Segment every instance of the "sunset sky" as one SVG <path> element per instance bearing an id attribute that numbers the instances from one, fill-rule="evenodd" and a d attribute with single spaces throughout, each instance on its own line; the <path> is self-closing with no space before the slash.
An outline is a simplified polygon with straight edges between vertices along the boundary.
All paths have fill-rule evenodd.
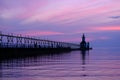
<path id="1" fill-rule="evenodd" d="M 0 31 L 4 32 L 5 33 L 12 33 L 26 35 L 35 36 L 39 37 L 43 39 L 47 39 L 60 41 L 73 42 L 77 42 L 77 43 L 81 41 L 81 37 L 84 32 L 87 38 L 87 41 L 90 41 L 91 45 L 94 46 L 113 46 L 120 47 L 120 0 L 0 0 Z"/>

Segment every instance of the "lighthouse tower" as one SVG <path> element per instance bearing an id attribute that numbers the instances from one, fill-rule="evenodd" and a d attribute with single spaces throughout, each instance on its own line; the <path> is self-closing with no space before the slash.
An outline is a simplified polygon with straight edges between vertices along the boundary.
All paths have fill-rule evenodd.
<path id="1" fill-rule="evenodd" d="M 84 50 L 85 48 L 86 50 L 86 46 L 85 35 L 83 34 L 81 43 L 80 44 L 80 49 Z"/>

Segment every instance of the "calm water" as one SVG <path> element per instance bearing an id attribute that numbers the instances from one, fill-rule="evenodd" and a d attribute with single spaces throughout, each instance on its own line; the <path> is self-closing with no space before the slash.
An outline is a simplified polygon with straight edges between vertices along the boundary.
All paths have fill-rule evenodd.
<path id="1" fill-rule="evenodd" d="M 120 80 L 120 48 L 110 48 L 108 49 L 92 49 L 94 50 L 87 52 L 89 51 L 83 52 L 79 51 L 75 51 L 67 53 L 56 54 L 46 55 L 41 56 L 24 58 L 19 59 L 15 59 L 7 61 L 2 61 L 0 64 L 0 80 Z"/>

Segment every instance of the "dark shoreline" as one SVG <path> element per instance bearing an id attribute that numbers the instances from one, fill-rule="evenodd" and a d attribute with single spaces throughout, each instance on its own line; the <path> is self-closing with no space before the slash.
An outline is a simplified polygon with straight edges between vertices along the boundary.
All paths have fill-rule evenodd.
<path id="1" fill-rule="evenodd" d="M 43 49 L 37 48 L 0 48 L 0 59 L 5 59 L 14 58 L 27 57 L 32 56 L 36 56 L 50 54 L 60 54 L 61 53 L 74 51 L 68 48 L 63 49 L 65 48 L 41 48 Z"/>
<path id="2" fill-rule="evenodd" d="M 89 49 L 82 49 L 84 50 L 78 49 L 64 48 L 0 48 L 0 59 L 5 59 L 18 58 L 22 58 L 31 56 L 35 56 L 48 55 L 55 54 L 68 53 L 72 51 L 78 50 L 81 51 L 79 50 L 83 51 L 91 50 Z"/>

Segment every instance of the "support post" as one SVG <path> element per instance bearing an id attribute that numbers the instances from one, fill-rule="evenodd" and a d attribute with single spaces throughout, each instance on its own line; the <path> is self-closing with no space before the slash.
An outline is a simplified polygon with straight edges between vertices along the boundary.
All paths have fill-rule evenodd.
<path id="1" fill-rule="evenodd" d="M 25 48 L 29 48 L 29 44 L 30 42 L 28 38 L 26 36 L 24 39 L 24 44 Z"/>
<path id="2" fill-rule="evenodd" d="M 0 30 L 0 49 L 2 46 L 2 32 Z"/>
<path id="3" fill-rule="evenodd" d="M 17 48 L 22 47 L 23 47 L 22 44 L 22 39 L 21 35 L 19 35 L 16 37 L 17 47 Z"/>
<path id="4" fill-rule="evenodd" d="M 13 34 L 8 34 L 7 39 L 7 47 L 9 48 L 13 47 L 13 42 L 14 44 L 13 38 L 14 40 Z"/>

